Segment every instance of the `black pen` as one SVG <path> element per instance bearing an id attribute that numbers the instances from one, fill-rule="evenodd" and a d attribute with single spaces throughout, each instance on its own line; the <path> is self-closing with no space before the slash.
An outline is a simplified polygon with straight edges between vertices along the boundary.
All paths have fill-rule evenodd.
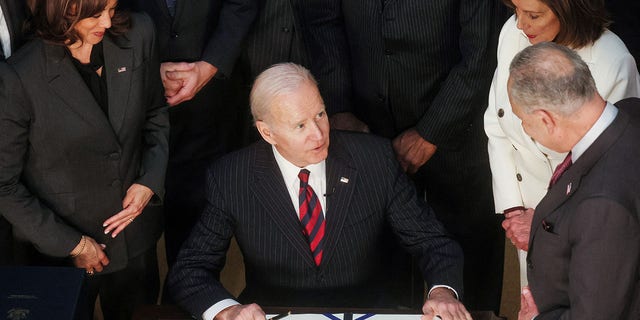
<path id="1" fill-rule="evenodd" d="M 289 311 L 286 313 L 279 314 L 275 316 L 268 319 L 266 320 L 276 320 L 281 319 L 291 314 L 291 311 Z"/>

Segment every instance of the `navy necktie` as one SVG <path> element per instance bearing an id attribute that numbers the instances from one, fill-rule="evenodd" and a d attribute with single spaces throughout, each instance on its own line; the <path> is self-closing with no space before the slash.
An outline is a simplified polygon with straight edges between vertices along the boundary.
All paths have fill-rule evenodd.
<path id="1" fill-rule="evenodd" d="M 317 196 L 308 182 L 310 172 L 306 169 L 302 169 L 298 176 L 300 180 L 299 201 L 300 220 L 304 229 L 304 233 L 308 238 L 311 251 L 316 265 L 320 265 L 323 253 L 323 240 L 325 229 L 325 223 L 324 216 L 321 205 Z"/>

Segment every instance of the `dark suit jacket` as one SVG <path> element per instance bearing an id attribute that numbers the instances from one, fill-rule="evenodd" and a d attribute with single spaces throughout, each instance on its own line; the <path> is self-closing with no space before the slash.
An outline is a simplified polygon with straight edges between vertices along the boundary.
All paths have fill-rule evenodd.
<path id="1" fill-rule="evenodd" d="M 621 109 L 615 120 L 596 140 L 578 160 L 568 169 L 537 206 L 532 224 L 528 257 L 528 280 L 536 303 L 541 314 L 535 319 L 640 319 L 640 169 L 637 164 L 640 154 L 637 143 L 640 132 L 640 116 L 632 117 Z M 640 99 L 632 98 L 617 103 L 621 106 L 628 104 L 637 110 L 640 106 Z"/>
<path id="2" fill-rule="evenodd" d="M 23 23 L 25 19 L 26 15 L 25 1 L 21 0 L 0 0 L 0 6 L 2 7 L 2 11 L 7 22 L 8 29 L 11 41 L 11 47 L 13 53 L 22 45 L 24 41 L 23 31 Z"/>
<path id="3" fill-rule="evenodd" d="M 119 5 L 139 11 L 144 11 L 152 17 L 156 26 L 161 62 L 172 61 L 177 62 L 205 61 L 218 68 L 216 76 L 203 87 L 194 98 L 170 109 L 171 119 L 170 161 L 172 165 L 193 166 L 195 161 L 208 162 L 237 147 L 242 115 L 238 101 L 239 84 L 225 78 L 231 76 L 234 65 L 240 54 L 243 42 L 257 13 L 258 7 L 257 0 L 177 0 L 175 16 L 170 15 L 165 0 L 122 0 Z M 167 187 L 174 186 L 173 178 L 169 177 Z M 173 189 L 186 189 L 181 184 Z M 198 169 L 194 172 L 204 171 Z"/>
<path id="4" fill-rule="evenodd" d="M 316 15 L 306 19 L 308 25 L 323 24 L 333 37 L 317 44 L 311 52 L 314 63 L 321 64 L 326 69 L 339 68 L 350 64 L 351 83 L 353 87 L 353 105 L 352 109 L 328 111 L 352 111 L 370 127 L 371 131 L 390 138 L 411 127 L 415 127 L 424 138 L 440 147 L 451 148 L 460 144 L 462 139 L 468 138 L 465 132 L 474 120 L 478 118 L 486 107 L 487 94 L 495 64 L 495 34 L 497 25 L 503 21 L 496 21 L 495 8 L 499 4 L 495 1 L 480 0 L 468 1 L 453 0 L 435 1 L 406 1 L 330 0 L 317 9 Z M 343 46 L 345 34 L 348 47 Z"/>
<path id="5" fill-rule="evenodd" d="M 248 76 L 247 83 L 252 83 L 254 78 L 267 68 L 276 63 L 289 61 L 308 66 L 309 58 L 303 43 L 300 21 L 294 5 L 298 6 L 298 0 L 259 0 L 260 8 L 256 20 L 252 26 L 245 42 L 246 44 L 240 62 L 244 72 Z"/>
<path id="6" fill-rule="evenodd" d="M 24 1 L 20 0 L 0 0 L 0 5 L 5 19 L 6 19 L 10 37 L 12 54 L 23 44 L 23 32 L 22 27 L 25 16 L 25 11 Z M 0 265 L 10 264 L 13 263 L 13 239 L 11 226 L 0 214 Z M 4 61 L 0 56 L 0 65 Z"/>
<path id="7" fill-rule="evenodd" d="M 11 70 L 2 71 L 0 118 L 0 212 L 12 223 L 15 232 L 24 236 L 46 255 L 65 257 L 77 245 L 83 233 L 95 238 L 97 242 L 106 244 L 106 252 L 111 262 L 106 268 L 106 272 L 122 269 L 130 258 L 152 247 L 160 235 L 162 225 L 161 216 L 146 211 L 114 239 L 103 233 L 102 222 L 122 209 L 122 200 L 131 183 L 138 183 L 153 189 L 156 201 L 163 197 L 163 187 L 168 151 L 168 118 L 164 104 L 152 24 L 147 16 L 132 15 L 132 30 L 121 36 L 106 36 L 103 41 L 109 108 L 108 118 L 102 111 L 76 69 L 65 47 L 47 44 L 39 39 L 31 41 L 9 59 Z"/>
<path id="8" fill-rule="evenodd" d="M 240 298 L 243 303 L 256 302 L 263 305 L 330 306 L 388 306 L 381 283 L 390 276 L 383 268 L 387 256 L 382 242 L 386 227 L 391 227 L 404 247 L 418 258 L 421 269 L 428 284 L 444 284 L 452 286 L 461 294 L 462 258 L 458 245 L 449 238 L 429 207 L 418 200 L 414 189 L 396 161 L 389 142 L 370 135 L 338 132 L 333 132 L 327 162 L 327 200 L 325 241 L 323 261 L 319 267 L 315 266 L 308 245 L 270 145 L 262 141 L 224 158 L 211 167 L 209 176 L 208 205 L 184 247 L 168 279 L 170 289 L 178 302 L 193 315 L 198 316 L 213 304 L 225 298 L 233 298 L 218 281 L 218 275 L 225 262 L 225 253 L 234 234 L 243 254 L 246 270 L 246 287 Z"/>
<path id="9" fill-rule="evenodd" d="M 257 18 L 246 40 L 246 48 L 240 60 L 240 65 L 243 71 L 246 83 L 251 85 L 256 76 L 275 63 L 284 62 L 293 62 L 309 68 L 316 79 L 325 104 L 332 110 L 345 109 L 349 103 L 350 91 L 349 78 L 345 68 L 324 68 L 317 64 L 311 62 L 311 56 L 321 57 L 325 53 L 331 52 L 337 45 L 336 35 L 326 31 L 335 26 L 316 21 L 316 19 L 324 20 L 323 16 L 326 12 L 326 0 L 260 0 L 260 10 Z M 309 54 L 315 50 L 319 50 L 316 54 Z"/>
<path id="10" fill-rule="evenodd" d="M 123 6 L 148 13 L 154 21 L 156 26 L 160 56 L 161 61 L 196 61 L 203 60 L 218 68 L 218 72 L 226 76 L 230 75 L 237 58 L 241 52 L 242 44 L 257 13 L 258 7 L 257 0 L 198 0 L 192 1 L 176 0 L 175 16 L 171 16 L 166 4 L 166 0 L 121 0 Z"/>

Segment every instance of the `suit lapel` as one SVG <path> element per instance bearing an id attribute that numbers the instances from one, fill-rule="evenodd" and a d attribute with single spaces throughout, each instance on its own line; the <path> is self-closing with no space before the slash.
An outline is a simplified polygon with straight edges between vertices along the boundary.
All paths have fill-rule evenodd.
<path id="1" fill-rule="evenodd" d="M 47 81 L 48 80 L 50 86 L 57 95 L 65 102 L 66 106 L 72 110 L 84 120 L 93 126 L 103 128 L 109 132 L 113 132 L 107 118 L 97 103 L 95 99 L 73 64 L 64 47 L 53 45 L 43 44 L 45 48 Z"/>
<path id="2" fill-rule="evenodd" d="M 296 249 L 300 255 L 305 256 L 305 260 L 311 265 L 315 265 L 311 253 L 307 240 L 302 231 L 302 227 L 296 213 L 280 170 L 276 162 L 270 145 L 265 142 L 260 142 L 256 148 L 254 168 L 254 181 L 250 182 L 251 188 L 258 199 L 260 203 L 284 236 L 288 239 L 290 244 Z"/>
<path id="3" fill-rule="evenodd" d="M 628 116 L 620 110 L 616 118 L 607 129 L 604 130 L 601 134 L 576 162 L 566 171 L 552 188 L 547 193 L 536 208 L 532 222 L 530 237 L 530 242 L 529 255 L 533 248 L 535 236 L 543 221 L 572 196 L 580 187 L 581 181 L 598 161 L 619 138 L 628 124 L 629 120 Z"/>
<path id="4" fill-rule="evenodd" d="M 123 124 L 127 109 L 133 68 L 133 50 L 129 47 L 127 43 L 117 45 L 112 41 L 110 37 L 105 37 L 103 41 L 103 45 L 105 61 L 105 73 L 108 91 L 109 119 L 114 132 L 118 133 Z M 122 37 L 123 42 L 129 42 Z"/>
<path id="5" fill-rule="evenodd" d="M 331 139 L 329 154 L 327 161 L 327 168 L 326 179 L 327 191 L 326 226 L 326 230 L 324 239 L 325 245 L 323 255 L 323 263 L 330 261 L 336 250 L 335 249 L 339 244 L 340 236 L 344 223 L 348 215 L 349 205 L 355 188 L 357 184 L 358 174 L 357 170 L 352 165 L 352 160 L 349 154 L 340 143 L 339 139 Z M 332 134 L 332 138 L 336 137 Z"/>

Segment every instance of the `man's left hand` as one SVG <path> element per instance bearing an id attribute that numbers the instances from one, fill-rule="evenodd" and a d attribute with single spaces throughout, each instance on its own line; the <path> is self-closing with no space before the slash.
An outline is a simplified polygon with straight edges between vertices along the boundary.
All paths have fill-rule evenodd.
<path id="1" fill-rule="evenodd" d="M 433 156 L 437 149 L 436 145 L 432 144 L 420 136 L 416 129 L 412 128 L 401 134 L 393 140 L 393 146 L 396 152 L 398 160 L 400 163 L 404 171 L 413 174 Z"/>
<path id="2" fill-rule="evenodd" d="M 521 299 L 521 308 L 518 314 L 518 320 L 530 320 L 534 317 L 538 315 L 539 313 L 538 309 L 531 292 L 528 286 L 524 286 L 522 290 Z"/>
<path id="3" fill-rule="evenodd" d="M 424 314 L 421 318 L 423 320 L 432 320 L 436 316 L 440 317 L 443 320 L 472 320 L 471 316 L 464 306 L 455 296 L 454 292 L 447 288 L 440 287 L 432 290 L 428 299 L 423 306 L 422 310 Z"/>
<path id="4" fill-rule="evenodd" d="M 127 191 L 122 203 L 123 210 L 108 219 L 103 223 L 103 227 L 105 227 L 105 235 L 112 231 L 114 232 L 110 235 L 114 238 L 126 227 L 133 222 L 136 217 L 140 215 L 154 194 L 150 188 L 140 184 L 132 184 Z"/>
<path id="5" fill-rule="evenodd" d="M 218 70 L 216 67 L 204 61 L 199 61 L 192 63 L 171 63 L 171 65 L 165 65 L 165 68 L 161 68 L 163 71 L 168 83 L 182 83 L 182 87 L 178 89 L 173 95 L 167 95 L 167 102 L 170 106 L 174 106 L 183 102 L 193 99 L 198 92 L 214 77 Z M 171 92 L 172 94 L 175 90 L 174 88 Z M 168 87 L 166 92 L 169 92 Z"/>

